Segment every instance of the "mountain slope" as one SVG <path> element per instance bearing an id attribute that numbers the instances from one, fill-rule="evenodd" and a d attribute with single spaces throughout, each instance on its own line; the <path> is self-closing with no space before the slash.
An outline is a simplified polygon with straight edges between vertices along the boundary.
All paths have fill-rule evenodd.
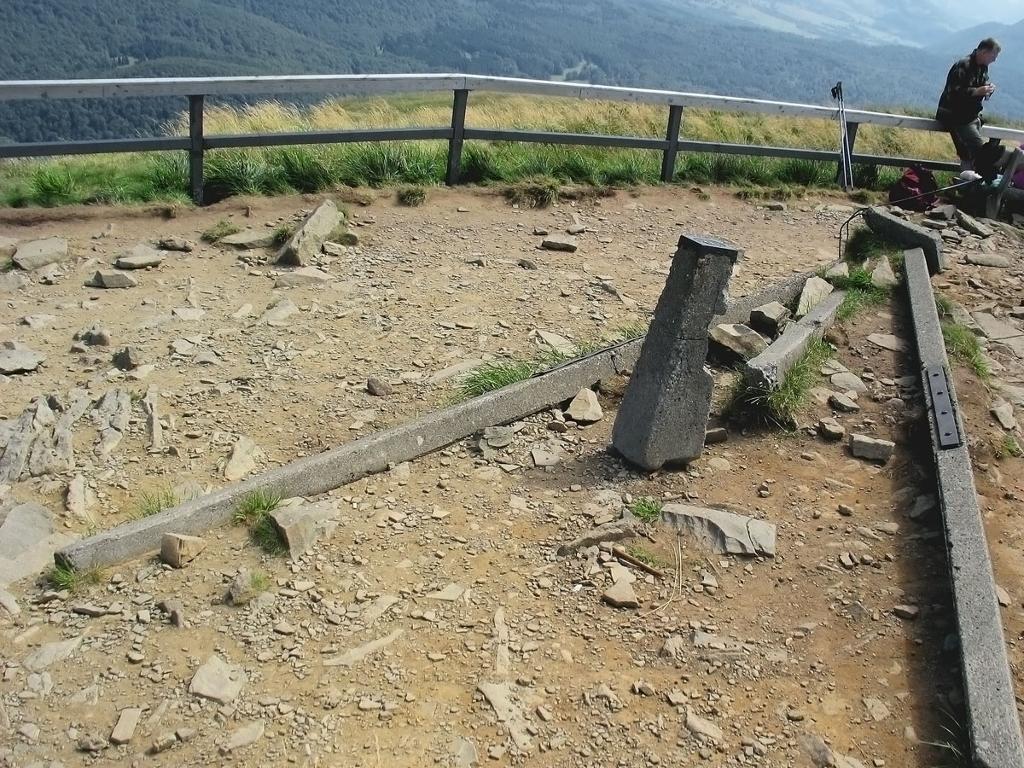
<path id="1" fill-rule="evenodd" d="M 836 41 L 821 41 L 737 23 L 724 24 L 713 0 L 520 0 L 346 0 L 134 0 L 78 0 L 8 0 L 7 24 L 0 28 L 0 79 L 115 76 L 156 76 L 423 71 L 451 71 L 547 78 L 565 73 L 590 82 L 666 88 L 829 104 L 829 87 L 842 78 L 850 106 L 905 105 L 931 110 L 949 64 L 949 55 L 900 46 L 874 47 Z M 135 135 L 153 129 L 183 107 L 182 100 L 147 99 L 86 104 L 66 102 L 14 104 L 0 111 L 0 135 L 19 141 Z M 1004 114 L 1024 116 L 1024 97 L 1008 88 L 1000 92 L 995 108 Z M 801 4 L 751 0 L 771 10 Z M 1001 75 L 1009 82 L 1014 66 L 1000 62 Z"/>
<path id="2" fill-rule="evenodd" d="M 996 37 L 1003 46 L 1002 54 L 992 68 L 991 74 L 994 81 L 1011 85 L 1009 79 L 1001 76 L 1002 70 L 1024 71 L 1024 20 L 1014 24 L 988 23 L 969 28 L 944 38 L 930 47 L 933 51 L 953 58 L 965 56 L 973 50 L 979 41 L 987 37 Z M 1014 78 L 1013 83 L 1014 89 L 1019 89 L 1020 79 Z"/>

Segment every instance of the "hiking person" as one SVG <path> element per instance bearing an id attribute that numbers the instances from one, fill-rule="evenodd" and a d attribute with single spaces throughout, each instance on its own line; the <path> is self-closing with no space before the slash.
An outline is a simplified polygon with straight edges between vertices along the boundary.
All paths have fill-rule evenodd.
<path id="1" fill-rule="evenodd" d="M 995 85 L 990 82 L 987 68 L 996 61 L 1001 50 L 999 42 L 992 38 L 983 39 L 971 54 L 955 63 L 948 72 L 944 89 L 941 95 L 935 117 L 950 134 L 961 162 L 962 180 L 976 180 L 981 177 L 975 170 L 975 162 L 979 152 L 986 143 L 981 134 L 983 102 L 995 92 Z"/>

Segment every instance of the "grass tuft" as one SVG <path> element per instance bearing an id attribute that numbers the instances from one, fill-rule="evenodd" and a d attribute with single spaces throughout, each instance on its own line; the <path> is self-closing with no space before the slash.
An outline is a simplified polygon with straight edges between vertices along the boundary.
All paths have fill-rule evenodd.
<path id="1" fill-rule="evenodd" d="M 222 219 L 201 234 L 201 239 L 206 242 L 213 243 L 217 242 L 225 237 L 236 234 L 242 229 L 232 222 Z"/>
<path id="2" fill-rule="evenodd" d="M 69 592 L 75 594 L 87 587 L 99 584 L 102 579 L 102 572 L 98 569 L 93 569 L 86 571 L 78 571 L 68 565 L 60 564 L 55 566 L 47 573 L 47 581 L 56 590 Z"/>
<path id="3" fill-rule="evenodd" d="M 282 498 L 276 493 L 260 490 L 256 490 L 245 496 L 236 508 L 233 517 L 235 523 L 251 525 L 257 523 L 278 507 Z"/>
<path id="4" fill-rule="evenodd" d="M 259 593 L 266 592 L 270 587 L 271 582 L 268 575 L 261 571 L 252 571 L 250 577 L 250 586 L 254 592 Z"/>
<path id="5" fill-rule="evenodd" d="M 250 536 L 254 543 L 268 554 L 275 556 L 281 556 L 288 553 L 288 549 L 279 532 L 269 515 L 265 513 L 257 522 L 250 526 Z"/>
<path id="6" fill-rule="evenodd" d="M 420 186 L 405 186 L 399 188 L 396 194 L 398 203 L 403 206 L 414 207 L 422 205 L 426 199 L 426 192 L 424 188 Z"/>
<path id="7" fill-rule="evenodd" d="M 638 339 L 645 336 L 649 330 L 649 325 L 641 322 L 637 322 L 621 326 L 618 330 L 618 338 L 623 341 L 629 341 Z"/>
<path id="8" fill-rule="evenodd" d="M 950 356 L 969 368 L 973 372 L 983 381 L 988 381 L 991 377 L 991 370 L 978 339 L 970 329 L 960 324 L 945 321 L 942 325 L 942 331 L 946 349 Z"/>
<path id="9" fill-rule="evenodd" d="M 633 516 L 645 523 L 651 524 L 660 520 L 663 506 L 659 501 L 648 497 L 642 497 L 637 499 L 631 504 L 629 508 Z"/>
<path id="10" fill-rule="evenodd" d="M 499 361 L 487 363 L 468 373 L 461 381 L 458 388 L 458 396 L 462 399 L 470 399 L 481 395 L 530 378 L 541 368 L 538 363 L 531 361 Z"/>
<path id="11" fill-rule="evenodd" d="M 560 186 L 555 179 L 541 178 L 524 181 L 505 188 L 504 194 L 509 203 L 522 207 L 535 208 L 545 208 L 557 203 L 560 198 Z"/>
<path id="12" fill-rule="evenodd" d="M 1024 457 L 1024 450 L 1014 435 L 1010 434 L 1004 434 L 994 447 L 994 454 L 997 459 L 1002 460 L 1009 457 L 1018 458 Z"/>
<path id="13" fill-rule="evenodd" d="M 944 320 L 952 317 L 954 308 L 953 302 L 948 298 L 943 295 L 936 292 L 933 294 L 936 308 L 940 320 Z"/>
<path id="14" fill-rule="evenodd" d="M 788 429 L 794 426 L 797 417 L 807 406 L 811 389 L 819 379 L 821 366 L 834 355 L 834 349 L 826 342 L 819 340 L 811 344 L 798 362 L 790 369 L 781 385 L 767 391 L 752 387 L 741 379 L 737 383 L 731 402 L 726 409 L 732 416 L 740 416 L 765 424 Z"/>
<path id="15" fill-rule="evenodd" d="M 171 486 L 164 486 L 155 490 L 142 492 L 138 502 L 131 514 L 133 519 L 141 519 L 155 515 L 178 504 L 179 499 Z"/>
<path id="16" fill-rule="evenodd" d="M 273 241 L 274 245 L 280 247 L 287 243 L 292 237 L 296 230 L 296 225 L 293 223 L 285 223 L 277 227 L 273 233 Z"/>
<path id="17" fill-rule="evenodd" d="M 871 272 L 861 267 L 852 267 L 848 277 L 837 277 L 829 278 L 830 282 L 838 289 L 845 291 L 846 295 L 837 313 L 837 319 L 841 322 L 847 321 L 865 309 L 885 303 L 889 296 L 889 290 L 873 285 Z"/>
<path id="18" fill-rule="evenodd" d="M 656 556 L 644 547 L 637 545 L 633 545 L 626 548 L 627 554 L 639 561 L 653 567 L 657 567 L 660 563 Z"/>

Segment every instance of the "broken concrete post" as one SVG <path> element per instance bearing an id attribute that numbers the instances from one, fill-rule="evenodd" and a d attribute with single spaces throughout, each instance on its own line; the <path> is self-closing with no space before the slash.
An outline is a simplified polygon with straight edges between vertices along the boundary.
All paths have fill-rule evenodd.
<path id="1" fill-rule="evenodd" d="M 831 294 L 800 320 L 787 326 L 782 335 L 763 352 L 748 362 L 744 372 L 744 376 L 748 384 L 759 389 L 769 391 L 781 385 L 789 371 L 803 356 L 814 341 L 821 339 L 827 329 L 834 323 L 838 311 L 845 297 L 845 293 L 840 290 Z"/>
<path id="2" fill-rule="evenodd" d="M 900 218 L 880 207 L 866 209 L 864 217 L 869 228 L 876 234 L 901 246 L 909 248 L 919 247 L 924 251 L 930 273 L 935 274 L 945 270 L 945 262 L 942 240 L 939 235 L 913 223 Z"/>
<path id="3" fill-rule="evenodd" d="M 708 326 L 714 315 L 725 311 L 727 286 L 741 253 L 734 245 L 717 239 L 682 236 L 667 280 L 616 419 L 613 431 L 613 446 L 628 460 L 648 470 L 657 469 L 670 462 L 689 462 L 702 454 L 714 380 L 705 365 L 708 348 Z"/>
<path id="4" fill-rule="evenodd" d="M 207 546 L 207 542 L 200 537 L 171 533 L 165 533 L 162 538 L 161 545 L 160 560 L 174 568 L 182 568 L 197 557 Z"/>

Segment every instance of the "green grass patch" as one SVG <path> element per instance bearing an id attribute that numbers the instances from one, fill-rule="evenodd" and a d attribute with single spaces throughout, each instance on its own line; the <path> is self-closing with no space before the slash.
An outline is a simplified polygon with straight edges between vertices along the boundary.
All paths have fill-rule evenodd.
<path id="1" fill-rule="evenodd" d="M 637 545 L 633 545 L 626 548 L 627 553 L 636 560 L 652 567 L 656 567 L 660 565 L 658 558 L 652 553 L 644 547 Z"/>
<path id="2" fill-rule="evenodd" d="M 994 453 L 997 459 L 1002 460 L 1009 457 L 1018 458 L 1024 457 L 1024 450 L 1014 435 L 1010 434 L 1005 434 L 996 444 L 994 448 Z"/>
<path id="3" fill-rule="evenodd" d="M 649 324 L 645 324 L 640 322 L 635 322 L 620 327 L 617 332 L 618 338 L 623 341 L 630 341 L 645 337 L 649 330 Z"/>
<path id="4" fill-rule="evenodd" d="M 266 592 L 270 587 L 271 583 L 268 575 L 261 571 L 252 571 L 250 577 L 250 586 L 254 592 L 259 593 Z"/>
<path id="5" fill-rule="evenodd" d="M 826 342 L 819 340 L 811 344 L 798 362 L 790 369 L 781 385 L 768 390 L 751 387 L 741 378 L 737 383 L 726 411 L 733 417 L 739 417 L 765 424 L 789 429 L 795 425 L 796 417 L 807 407 L 812 387 L 818 382 L 822 365 L 834 355 L 834 349 Z"/>
<path id="6" fill-rule="evenodd" d="M 275 246 L 280 247 L 287 243 L 294 235 L 297 227 L 295 223 L 286 223 L 278 226 L 273 232 L 273 242 Z"/>
<path id="7" fill-rule="evenodd" d="M 530 378 L 540 369 L 540 365 L 533 361 L 497 361 L 488 363 L 468 373 L 460 382 L 458 388 L 458 398 L 463 399 L 470 399 L 481 395 Z"/>
<path id="8" fill-rule="evenodd" d="M 132 519 L 141 519 L 155 515 L 178 504 L 179 499 L 171 486 L 164 486 L 157 489 L 142 492 L 137 503 L 132 511 Z"/>
<path id="9" fill-rule="evenodd" d="M 870 259 L 886 256 L 887 257 L 902 256 L 902 251 L 884 239 L 880 237 L 866 227 L 856 227 L 852 231 L 847 242 L 843 257 L 846 261 L 861 264 Z"/>
<path id="10" fill-rule="evenodd" d="M 403 206 L 414 207 L 422 205 L 426 200 L 426 190 L 420 186 L 403 186 L 398 189 L 396 196 L 398 203 Z"/>
<path id="11" fill-rule="evenodd" d="M 235 223 L 222 219 L 201 234 L 201 239 L 206 242 L 211 243 L 215 243 L 224 238 L 242 231 Z"/>
<path id="12" fill-rule="evenodd" d="M 281 556 L 288 553 L 288 549 L 279 532 L 269 514 L 265 514 L 249 527 L 251 540 L 266 553 L 275 556 Z"/>
<path id="13" fill-rule="evenodd" d="M 946 349 L 949 355 L 968 368 L 983 381 L 991 379 L 991 370 L 977 337 L 968 327 L 952 322 L 942 322 L 942 331 Z"/>
<path id="14" fill-rule="evenodd" d="M 885 303 L 889 297 L 890 292 L 873 284 L 871 272 L 861 267 L 852 267 L 848 276 L 828 278 L 836 288 L 847 292 L 837 314 L 837 319 L 841 322 L 847 321 L 866 309 Z"/>
<path id="15" fill-rule="evenodd" d="M 250 537 L 255 544 L 269 554 L 279 556 L 287 553 L 287 548 L 269 514 L 279 506 L 281 499 L 277 494 L 261 490 L 256 490 L 244 497 L 235 510 L 233 516 L 235 523 L 248 527 Z"/>
<path id="16" fill-rule="evenodd" d="M 933 294 L 937 313 L 941 321 L 952 317 L 954 308 L 953 302 L 942 294 L 936 292 Z"/>
<path id="17" fill-rule="evenodd" d="M 660 520 L 662 512 L 663 505 L 658 501 L 649 497 L 642 497 L 633 501 L 629 508 L 633 516 L 645 523 L 651 524 Z"/>
<path id="18" fill-rule="evenodd" d="M 102 572 L 98 569 L 93 569 L 86 571 L 78 571 L 66 565 L 55 565 L 47 574 L 47 581 L 53 589 L 65 591 L 75 594 L 90 586 L 98 585 L 102 579 Z"/>
<path id="19" fill-rule="evenodd" d="M 560 198 L 560 185 L 555 179 L 536 179 L 520 182 L 507 187 L 504 191 L 505 198 L 512 204 L 528 208 L 546 208 L 558 202 Z"/>

